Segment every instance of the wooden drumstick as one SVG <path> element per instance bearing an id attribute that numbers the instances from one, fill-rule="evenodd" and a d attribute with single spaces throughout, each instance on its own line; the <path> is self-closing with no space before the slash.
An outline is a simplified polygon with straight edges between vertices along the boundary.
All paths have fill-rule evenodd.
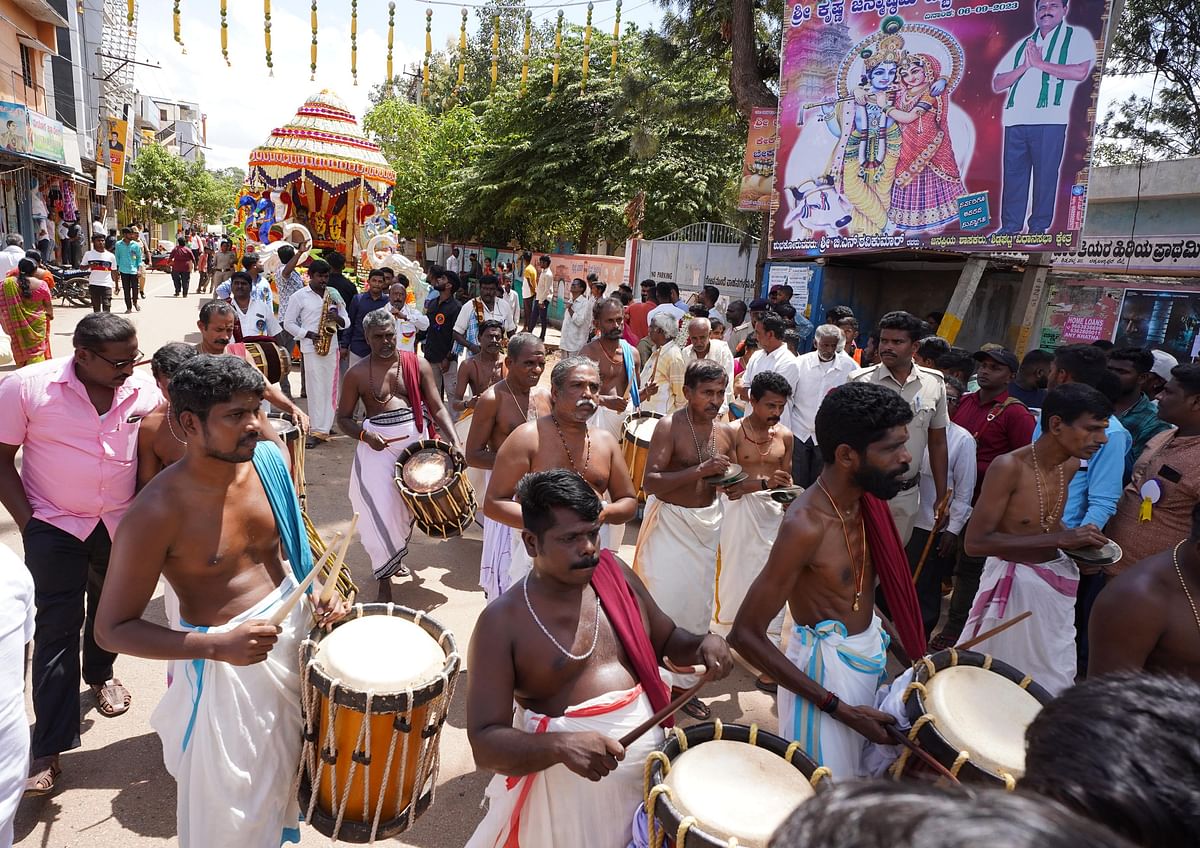
<path id="1" fill-rule="evenodd" d="M 941 776 L 955 783 L 960 782 L 948 769 L 935 759 L 917 743 L 910 738 L 898 728 L 892 725 L 887 725 L 886 730 L 895 743 L 902 745 L 915 755 L 924 763 L 933 769 Z"/>
<path id="2" fill-rule="evenodd" d="M 293 592 L 268 620 L 273 626 L 279 627 L 290 613 L 296 604 L 304 594 L 333 552 L 333 547 L 331 544 L 321 559 Z"/>
<path id="3" fill-rule="evenodd" d="M 677 712 L 685 706 L 708 681 L 706 672 L 699 681 L 648 719 L 620 738 L 619 742 L 623 748 L 626 748 L 652 728 Z M 693 668 L 705 668 L 702 666 L 697 666 Z"/>
<path id="4" fill-rule="evenodd" d="M 913 574 L 913 584 L 915 585 L 922 571 L 937 533 L 930 532 L 919 560 Z M 935 528 L 939 523 L 944 510 L 948 507 L 949 502 L 953 494 L 953 488 L 948 488 L 942 498 L 936 506 L 934 524 Z"/>
<path id="5" fill-rule="evenodd" d="M 961 644 L 954 646 L 956 650 L 967 650 L 980 643 L 1004 631 L 1029 618 L 1033 615 L 1033 611 L 1025 611 L 1025 612 L 984 632 Z"/>
<path id="6" fill-rule="evenodd" d="M 356 511 L 353 516 L 348 530 L 345 535 L 343 543 L 335 561 L 330 568 L 319 600 L 323 605 L 331 599 L 336 588 L 337 579 L 340 574 L 346 553 L 354 534 L 359 516 Z"/>

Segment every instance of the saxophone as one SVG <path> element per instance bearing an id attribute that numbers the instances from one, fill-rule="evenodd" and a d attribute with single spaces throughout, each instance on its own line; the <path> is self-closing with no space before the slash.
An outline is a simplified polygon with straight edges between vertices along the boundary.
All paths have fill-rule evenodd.
<path id="1" fill-rule="evenodd" d="M 331 290 L 327 285 L 323 299 L 321 315 L 317 330 L 317 337 L 314 341 L 314 352 L 319 356 L 326 356 L 330 351 L 332 340 L 338 329 L 329 318 L 329 309 L 331 301 Z"/>

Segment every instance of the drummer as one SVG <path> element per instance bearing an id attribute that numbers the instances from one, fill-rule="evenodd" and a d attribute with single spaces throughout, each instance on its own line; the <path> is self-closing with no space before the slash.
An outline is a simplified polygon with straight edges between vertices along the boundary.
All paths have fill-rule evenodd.
<path id="1" fill-rule="evenodd" d="M 1019 667 L 1054 696 L 1073 684 L 1076 676 L 1075 606 L 1080 570 L 1064 551 L 1105 546 L 1109 540 L 1092 524 L 1067 529 L 1061 524 L 1068 485 L 1083 461 L 1094 455 L 1107 440 L 1106 429 L 1113 410 L 1111 402 L 1097 390 L 1083 383 L 1067 383 L 1050 390 L 1042 404 L 1041 434 L 1032 444 L 996 458 L 988 468 L 963 542 L 968 555 L 988 557 L 960 642 L 970 639 L 1030 610 L 1032 619 L 976 644 L 973 649 Z"/>
<path id="2" fill-rule="evenodd" d="M 397 348 L 396 322 L 387 310 L 377 309 L 364 315 L 362 327 L 371 354 L 348 370 L 342 384 L 336 415 L 340 432 L 359 441 L 350 475 L 349 497 L 355 511 L 361 515 L 357 530 L 371 560 L 380 602 L 391 602 L 391 577 L 409 574 L 404 562 L 413 520 L 395 482 L 395 463 L 401 452 L 415 440 L 434 437 L 434 428 L 460 452 L 463 448 L 438 392 L 430 363 L 414 354 Z M 362 402 L 367 417 L 360 424 L 354 417 L 355 406 Z"/>
<path id="3" fill-rule="evenodd" d="M 924 633 L 905 555 L 885 501 L 898 494 L 912 460 L 905 446 L 912 409 L 898 394 L 880 385 L 850 382 L 830 391 L 815 415 L 815 432 L 824 463 L 815 485 L 804 491 L 788 510 L 766 564 L 744 599 L 730 635 L 730 644 L 751 663 L 778 681 L 779 736 L 799 742 L 808 755 L 839 780 L 867 776 L 863 755 L 867 741 L 887 743 L 892 717 L 873 708 L 877 686 L 886 668 L 889 638 L 873 608 L 877 575 L 908 653 L 916 657 L 924 653 Z M 783 653 L 768 637 L 769 626 L 786 602 L 795 625 Z"/>
<path id="4" fill-rule="evenodd" d="M 728 675 L 733 665 L 726 643 L 712 634 L 686 632 L 661 611 L 639 580 L 597 541 L 604 508 L 592 485 L 566 468 L 525 475 L 518 487 L 522 542 L 535 562 L 532 573 L 482 612 L 471 637 L 466 727 L 477 767 L 497 772 L 487 789 L 488 811 L 466 848 L 492 848 L 497 845 L 623 847 L 629 842 L 630 824 L 642 797 L 643 762 L 662 740 L 662 730 L 654 726 L 626 749 L 617 741 L 669 703 L 659 672 L 659 656 L 681 665 L 704 664 L 717 679 Z"/>
<path id="5" fill-rule="evenodd" d="M 184 661 L 150 721 L 162 739 L 165 765 L 178 784 L 177 823 L 180 848 L 223 845 L 276 848 L 284 841 L 298 841 L 299 812 L 292 784 L 299 762 L 301 742 L 299 643 L 312 621 L 308 602 L 297 603 L 279 628 L 266 620 L 313 567 L 299 506 L 288 475 L 286 453 L 260 439 L 266 423 L 259 409 L 265 381 L 249 363 L 210 356 L 195 356 L 178 369 L 170 383 L 171 411 L 187 447 L 184 457 L 163 471 L 137 495 L 115 535 L 105 591 L 96 616 L 96 641 L 107 649 L 145 658 Z M 171 630 L 142 618 L 161 574 L 171 584 L 181 602 L 182 630 Z M 339 600 L 335 614 L 345 612 Z"/>
<path id="6" fill-rule="evenodd" d="M 522 528 L 521 508 L 513 500 L 519 480 L 529 472 L 558 468 L 572 470 L 587 480 L 602 498 L 606 492 L 611 502 L 602 501 L 601 526 L 601 544 L 607 549 L 617 551 L 609 534 L 633 517 L 637 507 L 636 493 L 618 441 L 607 430 L 588 426 L 588 421 L 597 408 L 601 382 L 596 364 L 582 355 L 558 361 L 551 374 L 551 408 L 548 414 L 513 430 L 496 452 L 493 471 L 484 502 L 485 516 L 518 530 Z M 509 584 L 498 587 L 503 591 L 527 574 L 533 563 L 519 537 L 514 535 L 509 568 Z"/>
<path id="7" fill-rule="evenodd" d="M 451 414 L 457 420 L 467 417 L 475 406 L 480 395 L 504 377 L 504 328 L 502 322 L 489 319 L 479 324 L 478 337 L 478 351 L 460 365 L 456 385 L 449 399 Z"/>
<path id="8" fill-rule="evenodd" d="M 600 389 L 596 410 L 590 423 L 592 427 L 607 430 L 619 443 L 625 419 L 641 403 L 637 378 L 640 363 L 638 351 L 622 338 L 624 327 L 624 306 L 615 296 L 598 299 L 593 308 L 593 322 L 598 337 L 581 349 L 580 355 L 594 362 L 599 371 Z"/>
<path id="9" fill-rule="evenodd" d="M 138 433 L 137 487 L 139 491 L 164 468 L 182 458 L 186 452 L 186 441 L 181 437 L 176 425 L 170 421 L 169 382 L 175 371 L 191 358 L 199 354 L 194 346 L 180 342 L 172 342 L 160 347 L 151 360 L 151 370 L 165 401 L 142 420 Z"/>
<path id="10" fill-rule="evenodd" d="M 465 455 L 468 466 L 483 470 L 484 482 L 479 494 L 485 495 L 499 449 L 512 431 L 522 424 L 550 414 L 551 402 L 549 390 L 537 386 L 545 367 L 545 347 L 538 337 L 530 333 L 519 333 L 509 340 L 504 361 L 506 376 L 478 395 L 465 446 Z M 480 570 L 480 585 L 489 601 L 494 600 L 510 585 L 509 568 L 514 529 L 505 524 L 485 515 L 483 522 L 483 540 Z"/>
<path id="11" fill-rule="evenodd" d="M 717 576 L 714 626 L 720 633 L 728 633 L 748 589 L 765 564 L 783 519 L 785 507 L 771 498 L 771 489 L 791 486 L 793 441 L 791 433 L 780 421 L 790 402 L 792 388 L 786 378 L 776 372 L 762 371 L 755 376 L 750 389 L 750 412 L 732 426 L 732 456 L 746 475 L 745 481 L 723 489 L 719 557 L 721 567 Z M 768 634 L 775 646 L 781 645 L 782 610 L 769 627 Z M 774 694 L 776 683 L 766 674 L 758 676 L 756 684 L 759 689 Z"/>
<path id="12" fill-rule="evenodd" d="M 236 312 L 229 302 L 221 300 L 204 301 L 200 309 L 197 324 L 201 339 L 195 350 L 202 354 L 215 355 L 234 354 L 255 367 L 243 343 L 234 342 L 234 328 L 237 321 Z M 303 432 L 309 428 L 309 416 L 298 407 L 277 385 L 264 381 L 264 400 L 276 409 L 290 415 Z"/>
<path id="13" fill-rule="evenodd" d="M 658 422 L 651 439 L 643 484 L 648 497 L 632 566 L 658 604 L 682 626 L 696 632 L 707 631 L 713 616 L 715 583 L 722 510 L 717 486 L 704 478 L 725 476 L 731 465 L 728 455 L 734 450 L 731 429 L 716 420 L 725 401 L 727 377 L 723 367 L 709 360 L 697 360 L 687 367 L 684 378 L 684 393 L 689 405 Z M 707 706 L 695 697 L 683 709 L 691 716 L 704 721 L 711 714 Z M 677 692 L 694 684 L 695 676 L 673 674 L 671 680 Z"/>

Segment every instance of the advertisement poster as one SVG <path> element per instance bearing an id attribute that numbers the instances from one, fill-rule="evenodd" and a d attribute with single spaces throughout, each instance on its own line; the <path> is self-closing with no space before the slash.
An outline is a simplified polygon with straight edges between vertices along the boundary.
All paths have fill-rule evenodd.
<path id="1" fill-rule="evenodd" d="M 1061 346 L 1112 339 L 1120 312 L 1124 290 L 1093 285 L 1053 285 L 1049 292 L 1038 347 L 1051 351 Z"/>
<path id="2" fill-rule="evenodd" d="M 966 0 L 788 0 L 780 82 L 779 131 L 771 257 L 778 258 L 895 248 L 1064 251 L 1076 247 L 1083 216 L 1102 47 L 1110 9 L 1107 0 L 1076 0 L 1068 5 L 1023 0 L 974 5 Z"/>
<path id="3" fill-rule="evenodd" d="M 1126 291 L 1114 341 L 1117 346 L 1153 347 L 1170 353 L 1182 363 L 1192 362 L 1200 353 L 1200 292 L 1172 290 L 1130 290 Z"/>
<path id="4" fill-rule="evenodd" d="M 752 112 L 744 158 L 743 171 L 738 200 L 738 210 L 765 212 L 770 206 L 773 185 L 774 167 L 778 120 L 776 110 L 772 108 L 755 108 Z"/>
<path id="5" fill-rule="evenodd" d="M 29 136 L 31 142 L 30 153 L 41 158 L 60 163 L 66 163 L 62 123 L 32 110 L 28 110 Z"/>
<path id="6" fill-rule="evenodd" d="M 29 150 L 27 109 L 24 105 L 0 100 L 0 149 L 26 154 Z"/>
<path id="7" fill-rule="evenodd" d="M 126 156 L 126 147 L 128 140 L 128 121 L 113 117 L 107 117 L 100 123 L 104 134 L 99 141 L 98 148 L 102 150 L 109 164 L 113 185 L 118 186 L 123 185 Z"/>

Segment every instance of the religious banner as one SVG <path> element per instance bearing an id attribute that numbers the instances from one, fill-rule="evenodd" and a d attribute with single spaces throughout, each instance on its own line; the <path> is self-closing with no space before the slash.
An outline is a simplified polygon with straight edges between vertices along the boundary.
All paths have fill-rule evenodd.
<path id="1" fill-rule="evenodd" d="M 1089 344 L 1099 340 L 1110 341 L 1114 333 L 1124 294 L 1123 289 L 1103 286 L 1100 281 L 1088 280 L 1079 285 L 1052 285 L 1048 294 L 1038 347 L 1052 351 L 1061 346 L 1082 343 Z"/>
<path id="2" fill-rule="evenodd" d="M 957 0 L 788 0 L 780 80 L 779 127 L 771 256 L 777 258 L 890 249 L 1065 251 L 1076 247 L 1083 218 L 1102 48 L 1109 15 L 1109 0 L 1076 0 L 1068 6 L 1055 0 L 1011 0 L 980 5 Z"/>
<path id="3" fill-rule="evenodd" d="M 770 206 L 773 184 L 777 123 L 777 113 L 775 108 L 754 108 L 751 115 L 738 200 L 738 209 L 744 211 L 766 211 Z"/>

